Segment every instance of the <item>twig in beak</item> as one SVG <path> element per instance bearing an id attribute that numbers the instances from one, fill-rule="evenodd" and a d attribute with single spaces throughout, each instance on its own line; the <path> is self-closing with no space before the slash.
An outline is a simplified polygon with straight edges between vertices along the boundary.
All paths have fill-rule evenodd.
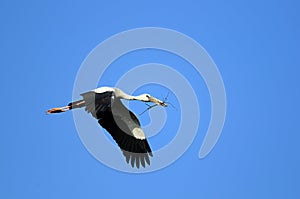
<path id="1" fill-rule="evenodd" d="M 138 115 L 141 115 L 152 108 L 156 106 L 158 106 L 158 104 L 152 104 L 154 105 L 145 104 L 149 107 L 141 113 Z"/>
<path id="2" fill-rule="evenodd" d="M 178 110 L 171 102 L 167 102 L 168 97 L 170 93 L 169 91 L 166 96 L 165 98 L 164 96 L 163 104 L 165 104 L 167 107 L 167 105 L 171 105 L 171 107 L 175 109 L 177 112 Z M 163 106 L 165 105 L 161 105 Z"/>
<path id="3" fill-rule="evenodd" d="M 138 115 L 141 115 L 152 108 L 159 105 L 165 107 L 169 106 L 168 105 L 166 102 L 167 98 L 169 94 L 169 92 L 166 97 L 165 97 L 163 101 L 160 100 L 153 97 L 152 99 L 151 97 L 151 102 L 155 103 L 153 105 L 145 104 L 149 107 L 148 108 Z"/>

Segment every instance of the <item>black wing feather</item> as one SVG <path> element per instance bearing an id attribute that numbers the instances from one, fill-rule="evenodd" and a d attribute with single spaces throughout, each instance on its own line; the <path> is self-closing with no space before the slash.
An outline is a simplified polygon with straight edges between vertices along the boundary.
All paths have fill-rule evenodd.
<path id="1" fill-rule="evenodd" d="M 81 94 L 81 95 L 84 99 L 86 107 L 85 108 L 85 109 L 87 112 L 93 114 L 91 115 L 97 119 L 100 119 L 100 113 L 103 112 L 108 109 L 111 108 L 111 104 L 113 103 L 114 95 L 115 94 L 111 91 L 106 92 L 102 93 L 96 93 L 92 91 Z"/>
<path id="2" fill-rule="evenodd" d="M 129 163 L 129 159 L 132 166 L 133 168 L 135 162 L 138 169 L 141 161 L 142 166 L 144 167 L 145 160 L 148 164 L 150 164 L 149 155 L 152 156 L 152 152 L 150 147 L 146 139 L 138 139 L 131 135 L 129 134 L 131 133 L 129 129 L 123 121 L 116 116 L 113 117 L 111 111 L 109 110 L 104 113 L 106 116 L 99 119 L 98 122 L 101 126 L 107 130 L 111 135 L 123 152 L 123 153 L 126 158 L 126 162 Z M 118 126 L 122 126 L 121 128 Z"/>
<path id="3" fill-rule="evenodd" d="M 140 127 L 140 123 L 137 117 L 123 105 L 119 98 L 115 98 L 114 93 L 112 92 L 96 93 L 92 91 L 85 93 L 81 94 L 85 101 L 86 106 L 85 110 L 93 115 L 97 119 L 99 124 L 110 133 L 113 138 L 121 149 L 123 154 L 126 158 L 126 162 L 131 164 L 133 168 L 135 164 L 138 169 L 141 165 L 145 168 L 145 162 L 150 165 L 150 160 L 149 156 L 153 156 L 149 144 L 146 139 L 139 139 L 135 138 L 126 123 L 117 115 L 113 115 L 112 110 L 111 111 L 113 105 L 114 109 L 119 107 L 120 111 L 125 111 L 129 112 L 131 119 Z"/>

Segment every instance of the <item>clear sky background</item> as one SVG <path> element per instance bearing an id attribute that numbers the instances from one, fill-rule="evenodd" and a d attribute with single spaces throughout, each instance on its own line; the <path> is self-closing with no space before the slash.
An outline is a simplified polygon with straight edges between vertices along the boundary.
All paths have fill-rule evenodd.
<path id="1" fill-rule="evenodd" d="M 299 2 L 295 0 L 259 1 L 186 1 L 185 2 L 155 1 L 57 1 L 0 1 L 1 43 L 0 47 L 1 65 L 0 81 L 1 93 L 0 198 L 138 198 L 300 198 L 300 171 L 299 82 L 300 62 L 299 58 L 300 30 Z M 221 137 L 212 152 L 204 159 L 198 159 L 198 154 L 210 117 L 209 96 L 201 79 L 198 86 L 205 91 L 198 93 L 201 103 L 203 121 L 193 143 L 183 156 L 170 166 L 155 172 L 144 174 L 129 174 L 114 170 L 100 163 L 85 149 L 77 133 L 71 113 L 46 117 L 44 111 L 52 106 L 63 105 L 71 100 L 73 85 L 78 69 L 85 58 L 94 47 L 109 37 L 122 31 L 147 26 L 156 26 L 177 30 L 193 38 L 205 48 L 217 65 L 223 78 L 227 94 L 227 114 L 226 121 Z M 164 63 L 176 66 L 180 60 L 163 53 L 148 51 L 128 55 L 115 62 L 108 74 L 112 74 L 112 79 L 106 79 L 110 84 L 125 71 L 119 70 L 117 66 L 132 67 L 138 64 L 153 62 Z M 154 148 L 163 146 L 166 140 L 172 138 L 173 127 L 169 126 L 161 133 L 149 140 Z M 168 114 L 178 120 L 175 110 L 168 109 Z M 146 124 L 149 116 L 143 114 L 141 121 Z M 192 71 L 185 71 L 191 78 L 195 84 Z M 166 94 L 158 88 L 154 92 Z M 138 92 L 144 92 L 142 87 Z"/>

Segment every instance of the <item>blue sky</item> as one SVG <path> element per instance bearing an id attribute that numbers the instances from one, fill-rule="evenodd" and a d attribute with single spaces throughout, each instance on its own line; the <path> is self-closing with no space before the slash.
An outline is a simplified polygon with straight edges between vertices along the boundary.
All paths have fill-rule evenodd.
<path id="1" fill-rule="evenodd" d="M 2 130 L 1 137 L 1 159 L 0 198 L 125 198 L 133 197 L 154 198 L 190 198 L 194 197 L 211 198 L 299 198 L 300 171 L 299 100 L 299 39 L 300 31 L 299 2 L 290 0 L 284 1 L 253 1 L 187 1 L 178 4 L 173 1 L 112 1 L 108 3 L 96 1 L 4 1 L 0 2 L 1 40 L 1 109 Z M 73 86 L 79 67 L 87 55 L 101 42 L 113 35 L 129 29 L 152 26 L 174 29 L 189 36 L 202 45 L 210 55 L 220 70 L 225 85 L 227 97 L 227 113 L 226 122 L 220 139 L 211 153 L 203 159 L 198 159 L 198 154 L 210 117 L 210 108 L 209 95 L 202 79 L 196 77 L 192 70 L 181 70 L 202 93 L 197 93 L 201 107 L 201 123 L 196 137 L 189 149 L 175 162 L 162 170 L 145 174 L 132 174 L 120 172 L 101 164 L 86 150 L 77 133 L 71 113 L 46 117 L 44 111 L 52 106 L 63 105 L 71 100 Z M 151 62 L 168 64 L 179 70 L 181 64 L 189 65 L 180 59 L 163 52 L 146 50 L 126 55 L 114 62 L 106 74 L 112 74 L 112 78 L 104 78 L 105 83 L 111 84 L 130 67 Z M 149 139 L 153 148 L 160 147 L 174 136 L 175 125 L 167 125 L 159 135 Z M 179 121 L 176 110 L 168 109 L 168 122 Z M 153 92 L 158 95 L 164 95 L 167 91 L 154 85 Z M 142 115 L 141 120 L 144 125 L 149 122 L 149 115 Z M 171 96 L 170 100 L 177 104 L 176 99 Z M 143 110 L 144 106 L 136 105 L 141 108 L 134 111 Z M 142 87 L 136 92 L 144 92 Z"/>

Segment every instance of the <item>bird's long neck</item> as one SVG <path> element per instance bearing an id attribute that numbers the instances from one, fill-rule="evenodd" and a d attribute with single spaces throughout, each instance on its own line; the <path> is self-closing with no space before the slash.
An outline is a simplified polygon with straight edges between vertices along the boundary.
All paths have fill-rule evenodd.
<path id="1" fill-rule="evenodd" d="M 132 100 L 136 100 L 143 101 L 144 99 L 143 100 L 142 95 L 137 95 L 139 96 L 132 96 Z"/>
<path id="2" fill-rule="evenodd" d="M 126 93 L 119 89 L 115 89 L 116 95 L 118 97 L 122 99 L 131 100 L 138 100 L 138 96 L 134 96 L 126 94 Z"/>

